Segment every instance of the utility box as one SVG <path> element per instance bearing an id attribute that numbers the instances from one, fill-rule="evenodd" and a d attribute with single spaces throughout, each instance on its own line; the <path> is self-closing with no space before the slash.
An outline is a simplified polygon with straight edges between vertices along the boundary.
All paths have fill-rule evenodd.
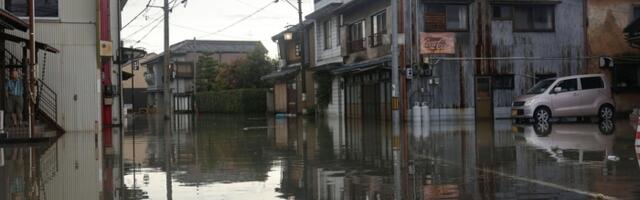
<path id="1" fill-rule="evenodd" d="M 112 57 L 113 55 L 113 43 L 110 41 L 100 41 L 100 56 L 105 57 Z"/>

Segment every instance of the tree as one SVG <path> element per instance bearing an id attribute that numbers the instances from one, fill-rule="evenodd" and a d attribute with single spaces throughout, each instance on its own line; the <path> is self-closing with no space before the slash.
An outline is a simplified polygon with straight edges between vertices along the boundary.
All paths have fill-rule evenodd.
<path id="1" fill-rule="evenodd" d="M 275 68 L 277 61 L 266 56 L 266 52 L 259 50 L 255 50 L 247 55 L 246 59 L 239 59 L 229 65 L 222 65 L 217 74 L 215 81 L 215 85 L 220 89 L 229 89 L 252 88 L 263 88 L 268 87 L 268 84 L 260 79 L 263 76 L 271 72 Z"/>
<path id="2" fill-rule="evenodd" d="M 199 91 L 210 91 L 218 89 L 215 84 L 219 69 L 224 65 L 220 63 L 216 60 L 210 57 L 206 56 L 200 56 L 197 63 L 197 72 L 198 74 L 196 82 L 198 92 Z"/>

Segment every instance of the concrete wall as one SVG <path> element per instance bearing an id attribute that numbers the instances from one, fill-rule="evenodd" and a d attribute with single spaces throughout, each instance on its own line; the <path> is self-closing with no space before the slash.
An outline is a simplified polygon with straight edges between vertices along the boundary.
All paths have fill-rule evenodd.
<path id="1" fill-rule="evenodd" d="M 96 1 L 79 0 L 59 1 L 60 17 L 56 19 L 38 19 L 35 26 L 36 40 L 51 45 L 61 51 L 57 54 L 47 53 L 45 67 L 44 53 L 40 52 L 38 56 L 38 71 L 40 78 L 44 66 L 46 70 L 44 80 L 57 93 L 58 113 L 58 122 L 66 131 L 93 130 L 100 128 L 101 124 L 101 99 L 100 72 L 98 66 L 97 40 L 96 13 Z M 7 42 L 6 47 L 18 57 L 22 57 L 21 45 Z M 20 32 L 10 32 L 26 39 L 28 34 Z"/>

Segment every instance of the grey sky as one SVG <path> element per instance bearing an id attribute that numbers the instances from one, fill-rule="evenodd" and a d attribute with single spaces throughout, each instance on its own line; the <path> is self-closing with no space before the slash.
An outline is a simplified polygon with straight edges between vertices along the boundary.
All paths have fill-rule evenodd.
<path id="1" fill-rule="evenodd" d="M 262 11 L 242 22 L 217 34 L 210 34 L 230 25 L 234 22 L 243 18 L 274 1 L 272 0 L 188 0 L 187 6 L 180 5 L 174 9 L 170 16 L 170 43 L 173 44 L 188 39 L 193 39 L 228 40 L 259 40 L 268 48 L 270 57 L 277 57 L 276 44 L 269 38 L 285 29 L 286 25 L 293 25 L 298 23 L 297 11 L 284 0 L 280 0 L 278 3 L 272 4 Z M 154 19 L 160 19 L 162 12 L 160 8 L 151 8 L 122 31 L 122 35 L 125 45 L 145 48 L 149 52 L 154 52 L 158 53 L 163 51 L 163 23 L 159 20 L 153 24 Z M 123 11 L 123 24 L 128 22 L 146 6 L 148 0 L 129 0 Z M 312 0 L 303 0 L 303 16 L 313 11 L 313 4 Z M 152 5 L 162 5 L 163 0 L 152 0 Z M 139 43 L 135 43 L 147 34 L 149 35 Z M 296 0 L 288 0 L 297 6 Z M 154 30 L 150 31 L 157 24 Z"/>

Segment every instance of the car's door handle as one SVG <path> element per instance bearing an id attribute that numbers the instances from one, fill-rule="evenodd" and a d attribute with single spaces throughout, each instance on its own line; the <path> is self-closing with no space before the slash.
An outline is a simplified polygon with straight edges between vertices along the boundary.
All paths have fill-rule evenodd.
<path id="1" fill-rule="evenodd" d="M 578 93 L 573 93 L 573 95 L 574 97 L 579 96 Z"/>

